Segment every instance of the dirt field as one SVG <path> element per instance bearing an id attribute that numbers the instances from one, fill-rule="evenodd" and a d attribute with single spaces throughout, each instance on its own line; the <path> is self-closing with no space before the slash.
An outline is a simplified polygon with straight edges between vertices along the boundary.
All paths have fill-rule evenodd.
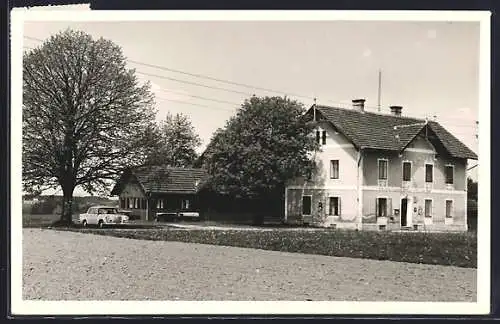
<path id="1" fill-rule="evenodd" d="M 277 300 L 394 301 L 476 301 L 476 269 L 333 257 L 174 242 L 134 240 L 77 233 L 37 229 L 23 229 L 23 299 L 64 300 Z"/>

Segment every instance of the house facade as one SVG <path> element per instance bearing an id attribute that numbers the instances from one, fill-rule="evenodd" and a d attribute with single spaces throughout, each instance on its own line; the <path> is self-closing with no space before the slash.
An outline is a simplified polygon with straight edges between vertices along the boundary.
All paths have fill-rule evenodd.
<path id="1" fill-rule="evenodd" d="M 364 99 L 353 100 L 353 109 L 347 109 L 313 105 L 305 115 L 316 127 L 314 135 L 321 148 L 314 156 L 317 166 L 316 171 L 308 178 L 299 178 L 289 182 L 285 190 L 285 223 L 302 223 L 362 230 L 398 230 L 403 229 L 437 231 L 467 231 L 467 181 L 466 172 L 468 159 L 477 159 L 477 155 L 457 139 L 437 122 L 404 117 L 400 106 L 391 107 L 392 115 L 372 113 L 364 110 Z"/>
<path id="2" fill-rule="evenodd" d="M 157 213 L 189 211 L 200 211 L 200 203 L 199 192 L 208 175 L 204 169 L 192 168 L 177 168 L 162 166 L 143 166 L 145 167 L 132 168 L 125 170 L 117 182 L 112 190 L 111 195 L 119 196 L 119 208 L 129 210 L 133 217 L 143 220 L 154 220 Z"/>

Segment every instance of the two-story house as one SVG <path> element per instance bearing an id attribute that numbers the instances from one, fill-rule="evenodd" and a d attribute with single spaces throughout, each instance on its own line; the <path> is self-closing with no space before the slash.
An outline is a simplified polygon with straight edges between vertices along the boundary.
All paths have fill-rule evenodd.
<path id="1" fill-rule="evenodd" d="M 305 223 L 362 230 L 398 229 L 467 231 L 467 183 L 466 172 L 468 159 L 477 159 L 477 155 L 437 122 L 402 116 L 402 106 L 391 106 L 391 114 L 365 112 L 363 99 L 353 100 L 353 109 L 347 109 L 314 105 L 303 115 L 315 124 L 316 130 L 314 135 L 322 148 L 313 156 L 317 164 L 316 172 L 308 178 L 299 178 L 289 182 L 285 190 L 285 223 Z"/>

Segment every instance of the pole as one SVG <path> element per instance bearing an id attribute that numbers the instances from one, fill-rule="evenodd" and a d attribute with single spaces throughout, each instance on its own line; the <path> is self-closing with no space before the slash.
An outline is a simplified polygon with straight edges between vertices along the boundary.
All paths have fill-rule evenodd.
<path id="1" fill-rule="evenodd" d="M 316 121 L 316 98 L 314 98 L 313 111 L 313 117 L 315 123 Z"/>
<path id="2" fill-rule="evenodd" d="M 380 113 L 381 107 L 381 69 L 379 69 L 378 86 L 378 110 Z"/>

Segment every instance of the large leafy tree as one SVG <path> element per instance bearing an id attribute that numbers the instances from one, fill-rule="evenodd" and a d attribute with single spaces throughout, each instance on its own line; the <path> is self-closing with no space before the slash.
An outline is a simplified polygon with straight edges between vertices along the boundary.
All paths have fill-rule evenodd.
<path id="1" fill-rule="evenodd" d="M 111 180 L 127 166 L 143 163 L 150 147 L 148 143 L 153 137 L 155 112 L 153 108 L 154 100 L 149 84 L 140 84 L 133 70 L 128 69 L 121 48 L 109 40 L 93 38 L 83 32 L 67 30 L 53 36 L 40 46 L 24 54 L 23 71 L 23 185 L 26 192 L 38 192 L 50 188 L 61 188 L 63 193 L 63 205 L 61 219 L 62 223 L 71 223 L 72 216 L 71 207 L 74 189 L 79 186 L 90 193 L 102 192 L 108 189 Z"/>
<path id="2" fill-rule="evenodd" d="M 191 167 L 197 158 L 196 148 L 202 144 L 199 136 L 196 132 L 189 118 L 185 115 L 181 113 L 173 114 L 167 112 L 165 119 L 160 122 L 156 130 L 156 135 L 155 150 L 151 152 L 147 159 L 146 163 L 154 165 L 167 165 L 175 167 Z"/>
<path id="3" fill-rule="evenodd" d="M 467 193 L 468 199 L 474 200 L 477 201 L 478 199 L 478 182 L 474 181 L 472 178 L 468 177 L 467 180 Z"/>
<path id="4" fill-rule="evenodd" d="M 318 149 L 314 137 L 310 136 L 313 126 L 302 117 L 305 111 L 304 106 L 296 101 L 281 97 L 258 97 L 254 96 L 244 102 L 236 115 L 227 122 L 224 128 L 218 129 L 214 134 L 203 156 L 203 164 L 208 170 L 211 175 L 210 185 L 214 190 L 238 197 L 251 198 L 277 197 L 283 194 L 286 181 L 301 176 L 306 176 L 314 169 L 314 164 L 309 153 Z"/>

